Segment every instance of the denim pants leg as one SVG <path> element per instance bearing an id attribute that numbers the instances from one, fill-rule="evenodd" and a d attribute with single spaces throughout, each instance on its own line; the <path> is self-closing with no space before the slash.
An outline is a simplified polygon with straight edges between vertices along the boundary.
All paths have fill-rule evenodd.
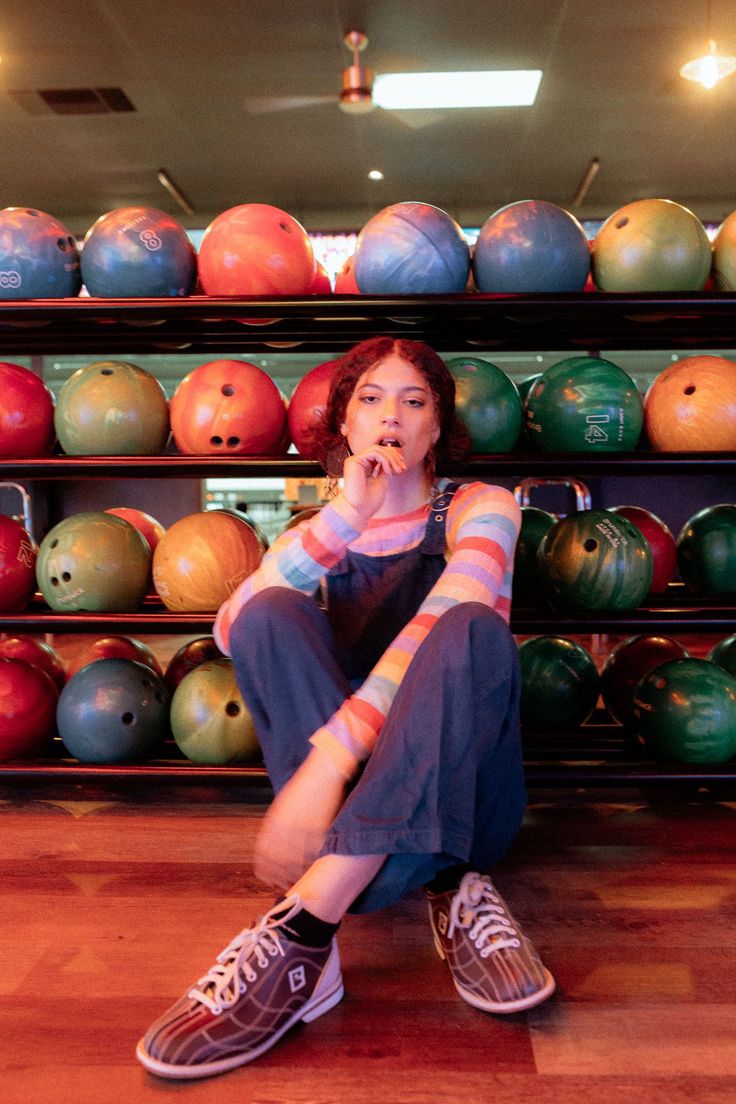
<path id="1" fill-rule="evenodd" d="M 390 905 L 449 866 L 462 861 L 484 870 L 505 855 L 519 828 L 526 804 L 518 720 L 518 655 L 510 629 L 499 615 L 479 603 L 461 603 L 442 615 L 419 649 L 399 689 L 373 751 L 334 822 L 322 853 L 358 854 L 385 853 L 390 857 L 350 910 L 364 913 Z M 231 631 L 232 651 L 242 693 L 251 710 L 274 786 L 279 788 L 307 754 L 309 735 L 330 716 L 350 691 L 335 655 L 328 620 L 314 602 L 285 589 L 279 597 L 271 590 L 260 593 L 241 613 Z"/>

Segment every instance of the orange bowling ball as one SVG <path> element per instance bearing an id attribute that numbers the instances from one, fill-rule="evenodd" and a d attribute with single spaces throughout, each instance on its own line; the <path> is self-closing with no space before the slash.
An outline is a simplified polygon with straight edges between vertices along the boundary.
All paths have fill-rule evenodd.
<path id="1" fill-rule="evenodd" d="M 152 553 L 165 531 L 165 527 L 151 515 L 139 509 L 124 507 L 108 508 L 105 512 L 123 518 L 135 527 L 147 541 Z"/>
<path id="2" fill-rule="evenodd" d="M 723 357 L 712 355 L 687 357 L 670 365 L 657 376 L 648 389 L 644 402 L 645 427 L 651 447 L 658 451 L 736 451 L 736 364 Z"/>
<path id="3" fill-rule="evenodd" d="M 354 255 L 350 255 L 343 264 L 336 276 L 334 290 L 336 294 L 361 294 L 356 280 L 354 267 L 355 261 Z"/>
<path id="4" fill-rule="evenodd" d="M 258 567 L 268 544 L 257 526 L 246 515 L 231 511 L 213 510 L 188 515 L 171 525 L 156 547 L 153 559 L 153 578 L 155 589 L 166 607 L 174 612 L 214 612 L 230 596 L 240 583 Z"/>
<path id="5" fill-rule="evenodd" d="M 201 241 L 198 259 L 199 281 L 204 294 L 211 296 L 277 296 L 310 294 L 315 279 L 316 263 L 310 238 L 303 226 L 284 210 L 265 204 L 253 203 L 236 206 L 221 213 L 209 224 Z"/>
<path id="6" fill-rule="evenodd" d="M 234 360 L 216 360 L 198 366 L 181 381 L 171 399 L 170 414 L 173 437 L 180 452 L 195 455 L 282 455 L 287 414 L 283 398 L 277 386 L 266 372 L 249 362 Z"/>

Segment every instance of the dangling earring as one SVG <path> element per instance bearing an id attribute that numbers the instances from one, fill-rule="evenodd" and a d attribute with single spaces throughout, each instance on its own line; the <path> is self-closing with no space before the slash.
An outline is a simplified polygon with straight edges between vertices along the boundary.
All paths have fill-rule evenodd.
<path id="1" fill-rule="evenodd" d="M 434 445 L 431 445 L 424 458 L 424 464 L 425 474 L 430 490 L 430 496 L 435 498 L 436 490 L 436 453 Z"/>
<path id="2" fill-rule="evenodd" d="M 325 467 L 327 474 L 327 492 L 330 497 L 334 497 L 338 491 L 338 482 L 343 474 L 344 462 L 351 453 L 347 438 L 342 434 L 339 440 L 327 453 L 325 459 Z"/>

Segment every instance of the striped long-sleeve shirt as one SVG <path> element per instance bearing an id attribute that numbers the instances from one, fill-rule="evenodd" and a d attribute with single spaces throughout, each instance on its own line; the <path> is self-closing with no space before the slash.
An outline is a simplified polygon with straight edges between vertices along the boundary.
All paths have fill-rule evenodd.
<path id="1" fill-rule="evenodd" d="M 394 640 L 363 683 L 311 738 L 311 742 L 327 752 L 347 777 L 352 777 L 371 751 L 397 691 L 419 646 L 443 612 L 459 602 L 474 601 L 487 605 L 509 620 L 514 549 L 520 526 L 520 509 L 512 494 L 504 488 L 477 482 L 462 485 L 455 493 L 446 517 L 447 565 L 415 615 Z M 347 550 L 375 556 L 392 555 L 418 546 L 424 535 L 428 514 L 427 505 L 402 516 L 364 520 L 340 494 L 311 519 L 286 531 L 276 540 L 260 565 L 219 609 L 213 633 L 220 649 L 229 654 L 229 631 L 236 617 L 252 596 L 267 587 L 285 586 L 313 595 L 323 577 L 338 564 Z"/>

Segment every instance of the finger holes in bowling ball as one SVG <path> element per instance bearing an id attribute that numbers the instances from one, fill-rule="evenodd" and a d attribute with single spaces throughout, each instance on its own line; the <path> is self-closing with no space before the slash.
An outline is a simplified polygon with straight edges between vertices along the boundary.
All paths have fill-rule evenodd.
<path id="1" fill-rule="evenodd" d="M 695 393 L 696 389 L 695 385 L 690 385 L 683 389 L 685 390 L 682 392 L 686 395 L 691 395 Z"/>
<path id="2" fill-rule="evenodd" d="M 113 370 L 110 368 L 104 368 L 99 372 L 104 376 L 109 376 L 113 374 Z"/>
<path id="3" fill-rule="evenodd" d="M 66 252 L 68 248 L 68 241 L 63 238 L 58 238 L 56 244 L 58 249 L 62 252 Z"/>
<path id="4" fill-rule="evenodd" d="M 121 720 L 124 725 L 129 726 L 135 723 L 135 715 L 131 712 L 126 712 L 122 715 Z"/>
<path id="5" fill-rule="evenodd" d="M 584 542 L 583 547 L 586 552 L 594 552 L 598 547 L 598 542 L 591 537 Z"/>
<path id="6" fill-rule="evenodd" d="M 62 576 L 62 580 L 65 582 L 70 582 L 71 580 L 71 576 L 69 572 L 64 572 Z"/>
<path id="7" fill-rule="evenodd" d="M 31 209 L 27 209 L 26 212 L 29 216 L 35 217 L 39 217 L 39 212 L 36 210 Z"/>
<path id="8" fill-rule="evenodd" d="M 237 447 L 240 443 L 240 439 L 237 437 L 229 437 L 227 441 L 228 447 L 233 448 Z"/>
<path id="9" fill-rule="evenodd" d="M 225 384 L 221 389 L 221 393 L 228 397 L 232 396 L 235 392 L 234 386 L 230 384 Z"/>
<path id="10" fill-rule="evenodd" d="M 284 231 L 285 233 L 289 234 L 292 232 L 291 228 L 288 224 L 281 222 L 279 225 L 280 229 Z"/>
<path id="11" fill-rule="evenodd" d="M 163 705 L 165 702 L 165 697 L 161 691 L 156 691 L 154 695 L 155 700 Z"/>
<path id="12" fill-rule="evenodd" d="M 59 585 L 59 581 L 57 577 L 53 576 L 51 578 L 51 582 L 52 586 L 56 587 Z"/>
<path id="13" fill-rule="evenodd" d="M 58 544 L 58 539 L 54 538 L 50 543 L 49 547 L 52 548 L 56 548 Z"/>
<path id="14" fill-rule="evenodd" d="M 210 440 L 211 445 L 215 447 L 221 447 L 223 443 L 223 439 L 219 436 L 212 436 Z"/>
<path id="15" fill-rule="evenodd" d="M 228 716 L 235 717 L 239 715 L 241 711 L 239 704 L 235 701 L 230 700 L 225 707 L 225 711 Z"/>
<path id="16" fill-rule="evenodd" d="M 616 228 L 624 228 L 628 224 L 629 220 L 628 216 L 623 217 L 616 222 Z"/>

